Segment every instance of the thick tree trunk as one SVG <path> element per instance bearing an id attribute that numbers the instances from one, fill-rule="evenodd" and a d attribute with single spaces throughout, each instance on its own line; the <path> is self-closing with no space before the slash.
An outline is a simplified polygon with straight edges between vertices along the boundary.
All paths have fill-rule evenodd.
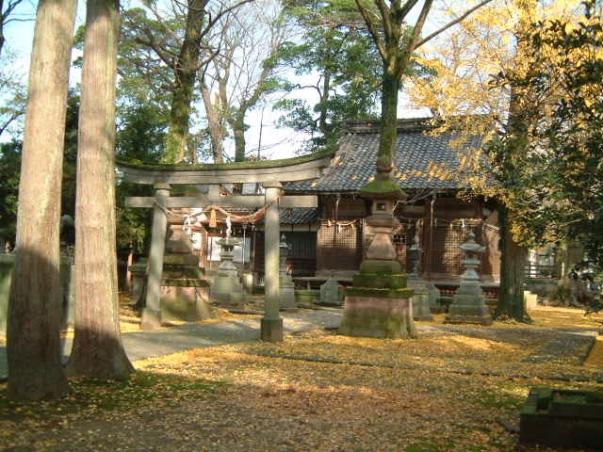
<path id="1" fill-rule="evenodd" d="M 17 248 L 16 261 L 10 293 L 7 352 L 8 358 L 8 397 L 17 400 L 35 400 L 63 395 L 67 387 L 61 363 L 60 333 L 61 301 L 59 230 L 61 195 L 61 179 L 69 70 L 76 5 L 75 0 L 41 0 L 38 4 L 28 88 L 28 96 L 22 157 L 16 244 Z"/>
<path id="2" fill-rule="evenodd" d="M 381 103 L 382 107 L 380 131 L 380 141 L 376 164 L 378 173 L 385 176 L 390 174 L 394 164 L 395 147 L 397 136 L 397 118 L 398 96 L 400 85 L 400 78 L 397 72 L 394 74 L 385 67 L 384 71 L 382 85 L 382 96 Z"/>
<path id="3" fill-rule="evenodd" d="M 527 249 L 516 243 L 512 236 L 510 229 L 510 225 L 509 210 L 504 206 L 499 209 L 499 213 L 501 244 L 501 278 L 498 302 L 495 317 L 499 319 L 510 318 L 522 322 L 529 321 L 529 317 L 526 311 L 524 299 L 525 265 L 527 254 Z"/>
<path id="4" fill-rule="evenodd" d="M 88 0 L 87 9 L 80 115 L 76 205 L 76 318 L 73 349 L 68 368 L 70 374 L 107 379 L 121 379 L 126 377 L 133 369 L 125 353 L 120 339 L 117 291 L 117 276 L 115 224 L 115 89 L 119 15 L 117 0 Z"/>
<path id="5" fill-rule="evenodd" d="M 205 7 L 208 0 L 188 0 L 188 8 L 186 20 L 184 37 L 177 60 L 174 67 L 174 82 L 173 86 L 169 128 L 167 136 L 166 150 L 164 161 L 171 163 L 180 162 L 188 158 L 191 162 L 195 160 L 189 149 L 188 143 L 189 133 L 189 127 L 194 85 L 198 68 L 200 54 L 203 22 L 205 13 Z"/>

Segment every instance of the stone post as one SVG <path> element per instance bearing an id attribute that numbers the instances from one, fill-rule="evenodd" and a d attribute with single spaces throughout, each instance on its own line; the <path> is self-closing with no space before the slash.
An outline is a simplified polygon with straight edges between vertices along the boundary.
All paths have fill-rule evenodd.
<path id="1" fill-rule="evenodd" d="M 411 263 L 411 272 L 408 277 L 408 287 L 413 289 L 414 293 L 412 297 L 413 311 L 413 316 L 414 320 L 422 320 L 429 321 L 433 320 L 430 308 L 430 295 L 425 282 L 420 275 L 420 264 L 422 252 L 419 241 L 418 236 L 414 236 L 413 243 L 409 248 Z"/>
<path id="2" fill-rule="evenodd" d="M 270 205 L 266 211 L 264 232 L 265 236 L 265 273 L 264 277 L 265 285 L 265 311 L 264 316 L 261 320 L 261 339 L 265 341 L 274 342 L 282 341 L 283 337 L 283 322 L 279 315 L 280 301 L 280 286 L 279 257 L 280 252 L 279 247 L 280 224 L 279 205 L 278 199 L 282 193 L 282 187 L 281 183 L 277 181 L 264 183 L 266 203 Z"/>
<path id="3" fill-rule="evenodd" d="M 170 195 L 170 185 L 163 183 L 158 183 L 154 185 L 155 191 L 155 203 L 153 214 L 152 239 L 149 256 L 149 271 L 147 283 L 147 290 L 146 301 L 142 316 L 141 327 L 144 329 L 153 329 L 161 326 L 160 295 L 160 291 L 167 230 L 167 211 L 165 210 L 166 200 Z"/>

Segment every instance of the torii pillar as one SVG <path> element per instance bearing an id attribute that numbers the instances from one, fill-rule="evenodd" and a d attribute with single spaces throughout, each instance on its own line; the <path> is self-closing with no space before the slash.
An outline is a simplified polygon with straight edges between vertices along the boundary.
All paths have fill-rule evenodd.
<path id="1" fill-rule="evenodd" d="M 163 183 L 154 183 L 155 195 L 155 203 L 153 209 L 153 217 L 151 245 L 149 255 L 149 267 L 147 283 L 146 303 L 142 313 L 141 328 L 146 329 L 153 329 L 161 326 L 160 293 L 167 229 L 167 213 L 166 208 L 167 200 L 170 195 L 170 185 Z"/>
<path id="2" fill-rule="evenodd" d="M 265 216 L 265 237 L 264 241 L 265 253 L 265 273 L 264 277 L 265 297 L 265 312 L 261 322 L 261 338 L 263 341 L 278 342 L 283 340 L 283 321 L 279 314 L 280 302 L 280 274 L 279 270 L 280 256 L 280 228 L 279 199 L 282 194 L 282 185 L 279 181 L 264 182 L 266 204 L 270 205 L 268 206 Z"/>

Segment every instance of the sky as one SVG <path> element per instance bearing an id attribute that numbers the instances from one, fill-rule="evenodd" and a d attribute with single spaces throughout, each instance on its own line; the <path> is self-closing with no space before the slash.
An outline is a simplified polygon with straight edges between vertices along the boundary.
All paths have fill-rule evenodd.
<path id="1" fill-rule="evenodd" d="M 294 156 L 302 150 L 304 142 L 310 137 L 287 128 L 279 128 L 276 124 L 279 117 L 284 113 L 272 111 L 269 97 L 264 104 L 248 113 L 246 123 L 250 126 L 246 133 L 247 146 L 249 150 L 256 150 L 260 139 L 260 122 L 263 126 L 261 136 L 262 157 L 270 159 Z M 12 71 L 19 74 L 24 84 L 26 82 L 33 36 L 36 2 L 32 0 L 25 0 L 15 11 L 14 17 L 19 20 L 8 24 L 5 30 L 6 40 L 5 46 L 6 52 L 14 55 L 11 64 Z M 400 99 L 399 117 L 427 116 L 429 112 L 423 111 L 416 111 L 410 108 L 407 99 L 402 95 Z M 79 0 L 78 5 L 76 27 L 84 23 L 85 19 L 85 1 Z M 79 81 L 80 73 L 77 69 L 71 71 L 70 84 L 74 87 Z M 295 93 L 296 98 L 307 94 L 309 103 L 315 102 L 309 92 L 305 94 Z M 226 143 L 227 152 L 234 153 L 233 143 Z M 436 25 L 432 23 L 426 25 L 426 32 Z M 9 139 L 5 134 L 0 141 Z M 276 97 L 283 95 L 277 93 Z"/>

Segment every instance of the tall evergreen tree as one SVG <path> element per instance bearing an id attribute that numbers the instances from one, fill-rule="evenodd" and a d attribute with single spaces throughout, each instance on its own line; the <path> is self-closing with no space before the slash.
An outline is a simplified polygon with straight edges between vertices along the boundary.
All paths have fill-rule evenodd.
<path id="1" fill-rule="evenodd" d="M 69 69 L 76 8 L 76 0 L 41 0 L 38 4 L 30 69 L 17 218 L 16 262 L 10 291 L 7 351 L 8 361 L 8 393 L 10 398 L 20 400 L 34 400 L 62 395 L 67 388 L 61 362 L 60 332 L 61 302 L 59 225 L 61 198 L 61 177 Z"/>
<path id="2" fill-rule="evenodd" d="M 87 6 L 79 129 L 76 201 L 76 313 L 73 349 L 68 368 L 70 374 L 99 378 L 123 379 L 134 370 L 124 351 L 120 335 L 117 289 L 115 186 L 115 91 L 117 50 L 119 23 L 119 8 L 117 0 L 89 0 Z"/>

